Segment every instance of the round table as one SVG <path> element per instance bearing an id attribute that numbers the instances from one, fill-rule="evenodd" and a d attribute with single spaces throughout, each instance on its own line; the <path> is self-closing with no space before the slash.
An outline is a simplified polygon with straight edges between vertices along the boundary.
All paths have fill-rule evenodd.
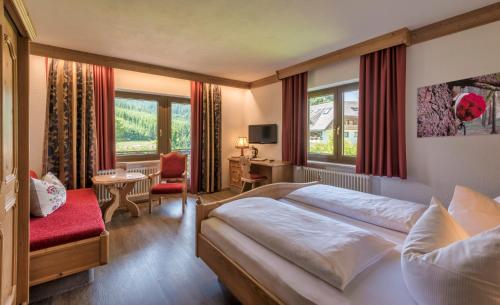
<path id="1" fill-rule="evenodd" d="M 103 218 L 105 223 L 109 223 L 111 220 L 114 213 L 118 207 L 125 207 L 131 214 L 131 215 L 136 217 L 140 216 L 140 210 L 138 206 L 127 198 L 127 196 L 134 187 L 136 182 L 147 179 L 147 176 L 141 173 L 128 173 L 121 175 L 114 174 L 110 175 L 98 175 L 93 177 L 92 180 L 95 185 L 104 185 L 108 190 L 112 196 L 111 200 L 104 204 L 103 211 Z"/>

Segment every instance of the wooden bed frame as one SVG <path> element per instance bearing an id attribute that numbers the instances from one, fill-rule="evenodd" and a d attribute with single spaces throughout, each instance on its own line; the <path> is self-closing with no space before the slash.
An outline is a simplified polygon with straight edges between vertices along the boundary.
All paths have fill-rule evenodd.
<path id="1" fill-rule="evenodd" d="M 237 199 L 252 197 L 266 197 L 276 199 L 282 198 L 291 192 L 300 188 L 316 184 L 317 182 L 309 183 L 278 183 L 265 185 L 249 191 L 227 199 L 208 203 L 203 203 L 202 197 L 198 197 L 196 209 L 196 256 L 202 259 L 216 274 L 221 282 L 245 305 L 278 304 L 286 304 L 274 295 L 265 287 L 261 284 L 239 265 L 226 255 L 205 237 L 201 232 L 201 222 L 208 218 L 209 213 L 214 209 L 224 204 Z"/>
<path id="2" fill-rule="evenodd" d="M 30 252 L 30 276 L 29 283 L 30 287 L 36 285 L 90 269 L 98 266 L 107 264 L 109 257 L 109 233 L 105 230 L 100 236 L 89 238 L 82 240 L 55 246 Z"/>

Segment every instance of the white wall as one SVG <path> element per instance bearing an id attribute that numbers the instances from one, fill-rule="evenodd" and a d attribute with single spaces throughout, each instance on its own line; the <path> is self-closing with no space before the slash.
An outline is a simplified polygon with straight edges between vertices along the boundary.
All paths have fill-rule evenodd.
<path id="1" fill-rule="evenodd" d="M 270 85 L 262 87 L 251 89 L 251 93 L 245 104 L 245 125 L 244 136 L 248 136 L 248 125 L 263 124 L 278 124 L 278 144 L 253 144 L 259 151 L 259 156 L 270 159 L 280 160 L 282 151 L 281 146 L 282 116 L 281 83 L 275 83 Z"/>
<path id="2" fill-rule="evenodd" d="M 448 203 L 452 195 L 454 185 L 459 184 L 469 186 L 491 196 L 496 196 L 500 194 L 500 135 L 471 136 L 467 137 L 417 138 L 417 113 L 417 88 L 428 85 L 491 73 L 500 72 L 500 63 L 498 50 L 500 50 L 500 21 L 490 24 L 433 40 L 410 47 L 407 52 L 407 74 L 406 113 L 408 172 L 414 182 L 420 184 L 416 191 L 423 191 L 428 187 L 427 192 L 420 197 L 426 200 L 433 194 Z M 382 185 L 383 189 L 393 188 L 389 182 Z"/>
<path id="3" fill-rule="evenodd" d="M 29 160 L 30 168 L 39 174 L 42 172 L 42 161 L 45 125 L 46 101 L 47 92 L 46 73 L 45 58 L 31 55 L 30 58 L 29 106 L 30 116 L 29 128 L 30 146 Z"/>
<path id="4" fill-rule="evenodd" d="M 448 204 L 456 184 L 466 185 L 492 196 L 500 195 L 500 135 L 493 135 L 462 137 L 417 138 L 417 128 L 416 108 L 417 88 L 428 85 L 491 73 L 500 72 L 500 63 L 498 59 L 500 22 L 490 24 L 412 46 L 407 49 L 406 130 L 408 173 L 408 180 L 384 178 L 376 178 L 374 182 L 375 192 L 393 197 L 427 203 L 432 195 L 436 196 Z M 359 59 L 354 59 L 318 69 L 309 73 L 309 88 L 320 87 L 359 77 Z"/>

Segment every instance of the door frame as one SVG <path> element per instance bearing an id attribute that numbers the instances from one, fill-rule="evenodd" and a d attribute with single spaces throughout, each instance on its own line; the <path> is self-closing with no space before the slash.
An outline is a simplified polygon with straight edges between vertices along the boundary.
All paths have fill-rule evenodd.
<path id="1" fill-rule="evenodd" d="M 17 124 L 17 144 L 18 194 L 17 203 L 18 207 L 17 232 L 17 248 L 16 297 L 15 304 L 27 304 L 29 299 L 29 198 L 30 187 L 29 174 L 29 111 L 18 111 L 17 115 L 17 119 L 14 124 Z M 17 0 L 0 0 L 1 14 L 9 16 L 18 35 L 17 44 L 17 88 L 18 98 L 17 105 L 18 109 L 29 110 L 29 44 L 36 36 L 35 30 L 23 1 Z"/>

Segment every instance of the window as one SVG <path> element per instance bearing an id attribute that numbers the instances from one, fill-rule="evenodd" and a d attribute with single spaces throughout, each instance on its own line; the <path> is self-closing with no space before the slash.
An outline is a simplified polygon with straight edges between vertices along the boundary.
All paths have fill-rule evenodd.
<path id="1" fill-rule="evenodd" d="M 345 163 L 355 163 L 357 142 L 358 112 L 359 105 L 358 98 L 359 92 L 357 83 L 345 85 L 309 92 L 308 107 L 309 119 L 308 142 L 308 160 Z"/>
<path id="2" fill-rule="evenodd" d="M 189 155 L 190 149 L 190 107 L 188 99 L 179 98 L 150 94 L 134 93 L 117 91 L 115 99 L 115 145 L 118 161 L 135 161 L 153 159 L 158 159 L 160 153 L 166 153 L 172 150 L 178 150 Z"/>

